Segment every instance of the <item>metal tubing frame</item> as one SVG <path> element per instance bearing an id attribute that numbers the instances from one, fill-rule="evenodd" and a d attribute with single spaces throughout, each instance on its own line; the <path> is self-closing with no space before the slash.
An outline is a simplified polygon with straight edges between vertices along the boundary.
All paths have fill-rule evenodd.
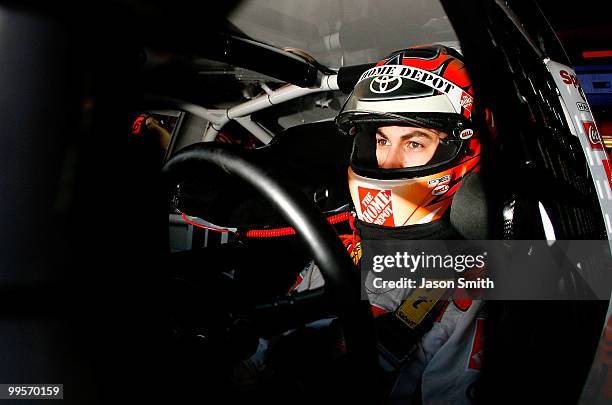
<path id="1" fill-rule="evenodd" d="M 310 94 L 322 92 L 339 90 L 337 82 L 337 75 L 325 75 L 321 78 L 319 87 L 309 88 L 305 88 L 294 85 L 287 85 L 282 87 L 230 108 L 213 110 L 200 107 L 189 112 L 200 116 L 210 122 L 202 138 L 204 142 L 214 141 L 218 133 L 229 120 L 234 120 L 240 124 L 266 145 L 272 139 L 273 135 L 250 118 L 251 114 L 282 103 L 288 101 Z"/>

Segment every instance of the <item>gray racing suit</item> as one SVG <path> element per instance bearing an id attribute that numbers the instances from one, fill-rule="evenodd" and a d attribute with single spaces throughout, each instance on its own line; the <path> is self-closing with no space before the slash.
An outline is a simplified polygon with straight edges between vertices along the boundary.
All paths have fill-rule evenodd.
<path id="1" fill-rule="evenodd" d="M 419 403 L 418 396 L 424 404 L 471 404 L 475 394 L 475 385 L 482 363 L 482 356 L 485 314 L 483 301 L 475 300 L 459 300 L 449 299 L 439 312 L 431 328 L 421 336 L 409 359 L 397 368 L 391 366 L 381 358 L 381 364 L 388 372 L 391 381 L 387 404 L 404 404 Z M 409 292 L 400 289 L 384 294 L 367 293 L 375 317 L 395 311 L 404 300 Z M 324 286 L 324 278 L 316 265 L 311 262 L 299 275 L 290 292 L 302 292 Z M 257 352 L 244 363 L 253 374 L 265 371 L 267 353 L 274 344 L 276 339 L 261 339 Z M 357 262 L 360 256 L 360 246 L 358 238 L 346 236 L 343 240 L 353 260 Z M 316 322 L 306 326 L 316 328 L 325 327 L 330 321 L 329 319 Z"/>
<path id="2" fill-rule="evenodd" d="M 416 347 L 411 358 L 398 369 L 393 372 L 394 380 L 387 404 L 411 404 L 420 391 L 423 404 L 471 404 L 474 396 L 475 384 L 481 368 L 485 317 L 484 302 L 479 300 L 449 300 L 448 304 L 437 317 L 430 330 L 423 335 Z M 375 317 L 396 310 L 403 300 L 400 294 L 368 294 Z M 325 282 L 317 266 L 312 266 L 301 272 L 301 281 L 297 288 L 297 292 L 319 287 Z"/>

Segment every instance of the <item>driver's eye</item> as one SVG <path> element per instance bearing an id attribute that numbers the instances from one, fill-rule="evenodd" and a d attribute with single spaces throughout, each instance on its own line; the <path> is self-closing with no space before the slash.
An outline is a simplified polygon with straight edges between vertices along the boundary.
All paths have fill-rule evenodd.
<path id="1" fill-rule="evenodd" d="M 410 149 L 418 149 L 423 147 L 423 145 L 417 142 L 413 141 L 409 141 L 407 144 L 407 147 Z"/>
<path id="2" fill-rule="evenodd" d="M 377 144 L 380 146 L 390 146 L 390 142 L 387 139 L 383 138 L 377 138 Z"/>

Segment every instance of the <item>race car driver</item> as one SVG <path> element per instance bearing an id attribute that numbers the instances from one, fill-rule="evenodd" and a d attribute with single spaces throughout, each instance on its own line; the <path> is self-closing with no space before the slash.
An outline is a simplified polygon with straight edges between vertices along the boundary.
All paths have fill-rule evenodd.
<path id="1" fill-rule="evenodd" d="M 361 256 L 361 240 L 418 239 L 456 239 L 460 237 L 449 223 L 450 208 L 454 195 L 465 176 L 478 170 L 480 161 L 480 142 L 472 126 L 474 99 L 471 83 L 459 52 L 446 46 L 432 45 L 411 48 L 395 52 L 362 75 L 336 119 L 339 130 L 355 138 L 349 168 L 349 187 L 354 209 L 354 235 L 342 237 L 353 260 L 357 264 Z M 389 403 L 455 404 L 471 403 L 476 393 L 475 384 L 481 365 L 484 314 L 482 301 L 455 298 L 421 290 L 371 290 L 366 291 L 378 324 L 382 364 L 389 372 Z M 315 265 L 311 265 L 301 273 L 294 290 L 299 291 L 320 287 L 324 281 Z M 425 303 L 416 310 L 413 304 L 417 296 Z"/>

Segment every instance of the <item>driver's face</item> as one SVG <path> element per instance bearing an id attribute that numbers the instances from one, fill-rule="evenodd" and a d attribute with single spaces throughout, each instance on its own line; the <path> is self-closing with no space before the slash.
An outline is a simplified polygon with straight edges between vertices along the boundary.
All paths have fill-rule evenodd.
<path id="1" fill-rule="evenodd" d="M 438 130 L 405 126 L 385 126 L 377 128 L 376 137 L 376 155 L 379 168 L 387 169 L 412 167 L 424 165 L 431 160 L 441 140 L 447 137 L 446 133 Z"/>

